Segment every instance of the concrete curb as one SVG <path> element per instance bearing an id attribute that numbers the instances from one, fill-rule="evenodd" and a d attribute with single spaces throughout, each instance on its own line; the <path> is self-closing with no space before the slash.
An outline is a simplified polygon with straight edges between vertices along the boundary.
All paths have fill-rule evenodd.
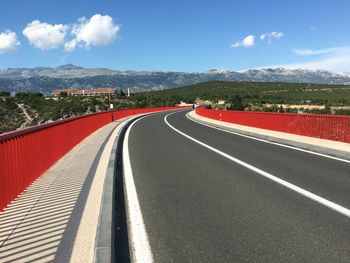
<path id="1" fill-rule="evenodd" d="M 211 122 L 209 118 L 205 118 L 209 121 L 201 119 L 205 117 L 200 116 L 201 118 L 197 117 L 197 114 L 193 111 L 189 113 L 188 112 L 187 116 L 194 121 L 225 130 L 261 139 L 268 141 L 282 144 L 299 148 L 306 150 L 312 151 L 318 153 L 328 155 L 346 160 L 350 160 L 350 153 L 348 152 L 322 146 L 318 145 L 309 144 L 302 142 L 285 138 L 280 138 L 272 136 L 265 134 L 257 133 L 241 129 L 234 128 L 226 126 L 224 121 L 222 125 Z"/>
<path id="2" fill-rule="evenodd" d="M 109 263 L 114 261 L 114 247 L 115 225 L 114 205 L 115 201 L 114 199 L 115 197 L 116 172 L 117 150 L 121 142 L 120 139 L 122 139 L 120 136 L 124 128 L 129 126 L 127 125 L 135 120 L 135 119 L 141 117 L 138 115 L 127 119 L 121 122 L 115 129 L 119 129 L 117 135 L 117 136 L 114 140 L 109 157 L 108 166 L 106 172 L 104 184 L 103 188 L 103 192 L 101 204 L 101 208 L 99 217 L 97 233 L 96 238 L 95 249 L 94 262 L 103 262 Z"/>
<path id="3" fill-rule="evenodd" d="M 112 258 L 112 236 L 113 230 L 110 229 L 114 229 L 112 220 L 113 200 L 113 196 L 114 174 L 115 168 L 116 154 L 111 153 L 116 152 L 119 136 L 115 138 L 109 160 L 103 188 L 102 202 L 98 225 L 96 240 L 94 262 L 111 262 Z"/>

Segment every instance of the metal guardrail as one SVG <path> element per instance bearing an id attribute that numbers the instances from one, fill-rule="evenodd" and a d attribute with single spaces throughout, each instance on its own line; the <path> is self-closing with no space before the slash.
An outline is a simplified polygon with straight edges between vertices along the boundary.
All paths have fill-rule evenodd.
<path id="1" fill-rule="evenodd" d="M 317 138 L 332 140 L 342 142 L 350 143 L 350 116 L 307 114 L 272 113 L 268 112 L 249 112 L 225 110 L 211 110 L 200 107 L 196 109 L 196 113 L 202 116 L 217 120 L 223 121 L 236 124 L 277 131 Z"/>
<path id="2" fill-rule="evenodd" d="M 166 110 L 177 109 L 180 107 L 165 107 L 161 108 L 149 108 L 120 110 L 89 114 L 24 129 L 0 135 L 0 212 L 35 180 L 76 145 L 92 133 L 103 126 L 115 120 L 136 114 Z"/>

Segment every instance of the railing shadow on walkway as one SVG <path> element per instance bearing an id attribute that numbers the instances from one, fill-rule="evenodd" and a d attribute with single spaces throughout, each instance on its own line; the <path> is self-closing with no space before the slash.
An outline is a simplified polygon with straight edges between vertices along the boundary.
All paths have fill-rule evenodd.
<path id="1" fill-rule="evenodd" d="M 102 141 L 96 155 L 91 159 L 76 159 L 80 154 L 84 152 L 84 145 L 77 145 L 75 154 L 69 153 L 40 178 L 39 178 L 30 186 L 4 211 L 0 213 L 0 262 L 69 262 L 73 246 L 85 205 L 97 166 L 103 150 L 106 141 Z M 79 167 L 85 166 L 86 171 L 82 172 Z M 69 169 L 69 174 L 66 170 Z"/>

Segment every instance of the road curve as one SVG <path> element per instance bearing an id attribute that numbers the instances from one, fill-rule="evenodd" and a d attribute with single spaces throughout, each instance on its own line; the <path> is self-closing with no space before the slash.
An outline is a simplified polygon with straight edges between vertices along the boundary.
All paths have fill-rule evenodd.
<path id="1" fill-rule="evenodd" d="M 347 210 L 350 208 L 350 163 L 323 157 L 235 135 L 198 124 L 186 118 L 186 111 L 180 111 L 170 115 L 165 118 L 169 113 L 160 113 L 142 118 L 132 125 L 126 142 L 133 180 L 146 234 L 146 242 L 151 251 L 151 258 L 155 262 L 350 262 L 350 218 L 330 208 L 276 182 L 193 141 L 172 129 L 171 126 L 185 134 L 231 157 L 274 176 Z M 131 250 L 137 250 L 142 256 L 142 248 L 132 243 Z"/>

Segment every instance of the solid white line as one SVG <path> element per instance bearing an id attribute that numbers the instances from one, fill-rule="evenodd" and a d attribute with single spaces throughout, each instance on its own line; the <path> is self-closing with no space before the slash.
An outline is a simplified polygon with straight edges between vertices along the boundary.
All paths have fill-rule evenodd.
<path id="1" fill-rule="evenodd" d="M 126 198 L 126 202 L 128 225 L 128 230 L 130 249 L 131 256 L 132 262 L 153 262 L 153 258 L 151 250 L 149 243 L 148 238 L 143 219 L 136 190 L 130 161 L 129 150 L 129 137 L 130 131 L 133 126 L 136 122 L 145 117 L 142 117 L 131 124 L 127 130 L 125 135 L 123 149 L 123 159 L 124 181 L 125 192 Z"/>
<path id="2" fill-rule="evenodd" d="M 279 146 L 299 151 L 319 156 L 339 161 L 347 163 L 350 163 L 350 160 L 348 160 L 332 156 L 326 154 L 318 153 L 313 151 L 300 148 L 293 146 L 283 144 L 266 140 L 248 135 L 245 135 L 237 132 L 226 130 L 226 129 L 210 125 L 210 124 L 200 122 L 188 116 L 190 114 L 188 113 L 187 112 L 186 117 L 190 120 L 201 125 L 205 126 L 222 131 L 228 133 L 247 138 L 262 142 Z"/>
<path id="3" fill-rule="evenodd" d="M 172 129 L 183 136 L 200 145 L 228 159 L 236 163 L 273 181 L 310 199 L 315 201 L 331 209 L 348 217 L 350 217 L 350 210 L 337 204 L 319 196 L 299 187 L 277 177 L 271 174 L 240 160 L 225 153 L 198 140 L 182 132 L 174 127 L 168 122 L 167 117 L 175 113 L 172 113 L 165 116 L 164 119 L 165 123 Z"/>

